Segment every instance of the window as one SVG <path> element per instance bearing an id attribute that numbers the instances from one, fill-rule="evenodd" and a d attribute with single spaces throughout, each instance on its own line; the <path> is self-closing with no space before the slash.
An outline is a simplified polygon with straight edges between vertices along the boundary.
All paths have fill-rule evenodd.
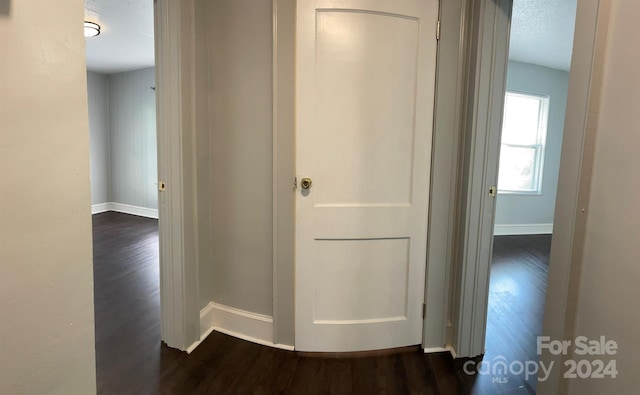
<path id="1" fill-rule="evenodd" d="M 503 193 L 536 194 L 541 194 L 542 176 L 548 115 L 549 97 L 512 92 L 507 92 L 505 98 L 504 112 L 499 167 L 498 190 Z"/>

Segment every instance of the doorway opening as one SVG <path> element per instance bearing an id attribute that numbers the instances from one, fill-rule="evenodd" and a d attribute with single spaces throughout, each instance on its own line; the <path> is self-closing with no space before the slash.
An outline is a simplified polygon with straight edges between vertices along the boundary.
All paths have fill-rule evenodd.
<path id="1" fill-rule="evenodd" d="M 514 361 L 538 363 L 537 339 L 542 333 L 542 329 L 558 178 L 576 11 L 576 1 L 540 4 L 530 0 L 514 0 L 513 5 L 499 163 L 498 192 L 496 204 L 492 259 L 489 290 L 484 362 L 492 365 L 503 361 L 509 366 Z M 539 373 L 514 372 L 507 370 L 503 376 L 485 375 L 475 384 L 489 391 L 521 390 L 525 393 L 535 393 Z"/>
<path id="2" fill-rule="evenodd" d="M 94 23 L 99 29 L 99 35 L 86 37 L 87 91 L 89 109 L 90 169 L 92 204 L 95 329 L 97 380 L 98 392 L 131 392 L 132 386 L 143 392 L 148 385 L 145 381 L 156 367 L 150 360 L 160 358 L 160 300 L 157 147 L 154 41 L 154 10 L 152 1 L 132 2 L 128 1 L 92 0 L 84 3 L 85 21 Z M 118 383 L 127 383 L 127 388 L 118 388 Z M 142 373 L 140 366 L 149 371 Z"/>

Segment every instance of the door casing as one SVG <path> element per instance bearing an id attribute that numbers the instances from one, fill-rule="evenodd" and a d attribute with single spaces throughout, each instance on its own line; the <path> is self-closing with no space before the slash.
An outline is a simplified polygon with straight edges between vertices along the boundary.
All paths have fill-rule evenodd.
<path id="1" fill-rule="evenodd" d="M 573 334 L 578 281 L 580 270 L 585 220 L 584 213 L 588 206 L 595 127 L 597 122 L 598 100 L 597 93 L 601 78 L 610 0 L 578 1 L 565 123 L 554 224 L 543 329 L 543 334 L 557 340 L 571 338 Z M 458 357 L 471 357 L 483 353 L 486 317 L 492 228 L 486 224 L 493 224 L 493 210 L 487 210 L 482 201 L 486 199 L 487 183 L 473 183 L 473 178 L 460 177 L 459 202 L 465 202 L 466 212 L 461 207 L 456 220 L 459 238 L 457 248 L 459 255 L 453 261 L 451 317 L 459 319 L 452 322 L 451 336 L 448 340 Z M 479 82 L 505 78 L 502 64 L 506 62 L 506 52 L 497 57 L 488 50 L 493 45 L 505 42 L 505 32 L 496 36 L 493 29 L 504 32 L 509 20 L 501 17 L 495 18 L 489 17 L 468 32 L 478 38 L 470 45 L 471 51 L 478 50 L 480 56 L 469 58 L 470 65 L 494 57 L 493 62 L 488 63 L 490 76 L 481 77 Z M 466 123 L 481 117 L 485 120 L 501 119 L 502 107 L 495 104 L 505 95 L 496 88 L 485 100 L 470 104 L 469 97 L 477 93 L 478 88 L 466 82 Z M 474 156 L 471 152 L 481 152 L 488 145 L 500 145 L 489 133 L 480 133 L 472 128 L 468 133 L 460 161 L 464 167 L 470 164 L 484 170 L 488 163 L 486 155 Z M 559 389 L 566 389 L 566 381 L 561 383 L 559 370 L 554 370 L 547 381 L 540 383 L 538 390 L 542 393 L 554 393 Z M 559 367 L 563 357 L 543 354 L 540 359 L 547 365 L 553 360 Z M 475 7 L 489 9 L 501 0 L 480 0 Z M 482 47 L 477 43 L 485 43 L 490 36 L 489 47 Z M 486 169 L 477 177 L 484 178 L 487 174 Z M 480 232 L 478 227 L 479 223 L 484 223 Z M 479 251 L 485 251 L 479 255 L 474 255 Z M 434 173 L 438 171 L 434 165 Z"/>

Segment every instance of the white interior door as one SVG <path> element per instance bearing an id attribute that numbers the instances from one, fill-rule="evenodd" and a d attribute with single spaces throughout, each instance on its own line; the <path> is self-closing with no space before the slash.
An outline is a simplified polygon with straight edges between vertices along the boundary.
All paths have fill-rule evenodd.
<path id="1" fill-rule="evenodd" d="M 298 183 L 296 202 L 296 349 L 308 351 L 358 351 L 406 346 L 421 343 L 426 254 L 428 198 L 435 73 L 437 0 L 299 0 L 298 7 L 296 58 L 296 160 Z M 310 189 L 302 189 L 302 178 L 313 180 Z"/>

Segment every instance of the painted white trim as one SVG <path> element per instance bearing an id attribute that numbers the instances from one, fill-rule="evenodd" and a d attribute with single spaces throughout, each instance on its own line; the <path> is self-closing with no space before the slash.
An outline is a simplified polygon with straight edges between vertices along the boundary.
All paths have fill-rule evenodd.
<path id="1" fill-rule="evenodd" d="M 107 202 L 105 203 L 101 203 L 92 205 L 92 215 L 95 214 L 104 213 L 102 212 L 112 211 L 111 207 L 111 203 Z"/>
<path id="2" fill-rule="evenodd" d="M 458 223 L 458 249 L 454 297 L 457 306 L 453 306 L 454 322 L 452 343 L 462 357 L 474 357 L 483 354 L 488 304 L 489 279 L 494 225 L 495 203 L 496 199 L 487 193 L 491 186 L 497 185 L 498 162 L 504 93 L 506 88 L 506 77 L 511 9 L 511 0 L 480 0 L 471 2 L 471 33 L 474 37 L 469 55 L 466 107 L 464 130 L 466 139 L 460 191 L 461 195 Z"/>
<path id="3" fill-rule="evenodd" d="M 158 155 L 158 179 L 165 182 L 166 190 L 158 194 L 159 219 L 160 263 L 161 338 L 169 347 L 186 350 L 200 339 L 198 293 L 198 237 L 195 205 L 194 162 L 194 88 L 195 0 L 174 1 L 170 0 L 155 0 L 154 5 L 156 72 L 156 103 Z"/>
<path id="4" fill-rule="evenodd" d="M 158 209 L 155 209 L 125 204 L 114 202 L 110 203 L 112 212 L 113 211 L 140 216 L 143 217 L 158 219 Z"/>
<path id="5" fill-rule="evenodd" d="M 211 302 L 201 310 L 200 317 L 201 317 L 200 324 L 202 335 L 200 340 L 192 345 L 189 349 L 197 347 L 213 330 L 222 333 L 255 343 L 271 347 L 293 351 L 295 346 L 283 344 L 275 344 L 272 342 L 273 336 L 273 318 L 268 316 L 239 309 L 212 302 Z"/>
<path id="6" fill-rule="evenodd" d="M 429 348 L 424 348 L 423 350 L 425 354 L 430 353 L 436 353 L 449 351 L 447 348 L 443 347 L 431 347 Z"/>
<path id="7" fill-rule="evenodd" d="M 119 203 L 113 202 L 106 202 L 108 203 L 103 203 L 92 205 L 92 214 L 96 214 L 111 211 L 134 215 L 144 217 L 158 219 L 158 209 L 155 209 Z"/>
<path id="8" fill-rule="evenodd" d="M 214 327 L 214 309 L 215 303 L 209 302 L 200 312 L 200 328 L 202 336 L 207 332 Z"/>
<path id="9" fill-rule="evenodd" d="M 451 354 L 454 359 L 458 358 L 457 353 L 455 349 L 452 345 L 448 344 L 445 347 Z"/>
<path id="10" fill-rule="evenodd" d="M 271 342 L 273 338 L 273 321 L 272 317 L 243 310 L 219 304 L 211 301 L 203 310 L 204 316 L 201 314 L 201 330 L 213 326 L 215 330 L 222 329 L 234 333 L 240 336 L 267 342 Z"/>
<path id="11" fill-rule="evenodd" d="M 239 333 L 218 327 L 213 327 L 215 331 L 222 333 L 244 340 L 252 342 L 258 344 L 266 346 L 285 350 L 290 351 L 294 351 L 294 346 L 291 345 L 277 344 L 272 343 L 272 342 L 254 338 L 250 336 L 243 335 Z"/>
<path id="12" fill-rule="evenodd" d="M 187 354 L 191 354 L 191 352 L 197 348 L 209 335 L 211 333 L 215 330 L 213 329 L 215 328 L 211 327 L 209 329 L 204 332 L 201 336 L 199 340 L 191 344 L 186 350 Z"/>
<path id="13" fill-rule="evenodd" d="M 459 173 L 462 166 L 459 162 L 465 101 L 463 97 L 466 91 L 466 60 L 468 33 L 468 23 L 463 23 L 467 10 L 467 0 L 448 0 L 440 2 L 440 18 L 442 30 L 437 52 L 436 100 L 434 117 L 431 175 L 428 222 L 427 262 L 425 288 L 426 313 L 423 322 L 423 347 L 442 345 L 451 341 L 450 335 L 451 331 L 447 325 L 451 318 L 450 314 L 453 294 L 450 289 L 454 275 L 456 262 L 455 255 L 456 224 L 458 212 L 458 189 L 460 181 Z"/>
<path id="14" fill-rule="evenodd" d="M 272 344 L 269 346 L 276 348 L 289 351 L 294 351 L 295 349 L 296 348 L 292 345 L 283 344 L 279 343 L 275 343 L 277 344 Z"/>
<path id="15" fill-rule="evenodd" d="M 457 354 L 453 346 L 448 344 L 444 346 L 446 347 L 438 347 L 424 348 L 423 350 L 425 354 L 430 353 L 449 352 L 454 359 L 458 358 L 457 357 Z"/>
<path id="16" fill-rule="evenodd" d="M 544 224 L 496 224 L 494 227 L 494 235 L 516 235 L 539 234 L 553 234 L 553 223 L 546 223 Z"/>

